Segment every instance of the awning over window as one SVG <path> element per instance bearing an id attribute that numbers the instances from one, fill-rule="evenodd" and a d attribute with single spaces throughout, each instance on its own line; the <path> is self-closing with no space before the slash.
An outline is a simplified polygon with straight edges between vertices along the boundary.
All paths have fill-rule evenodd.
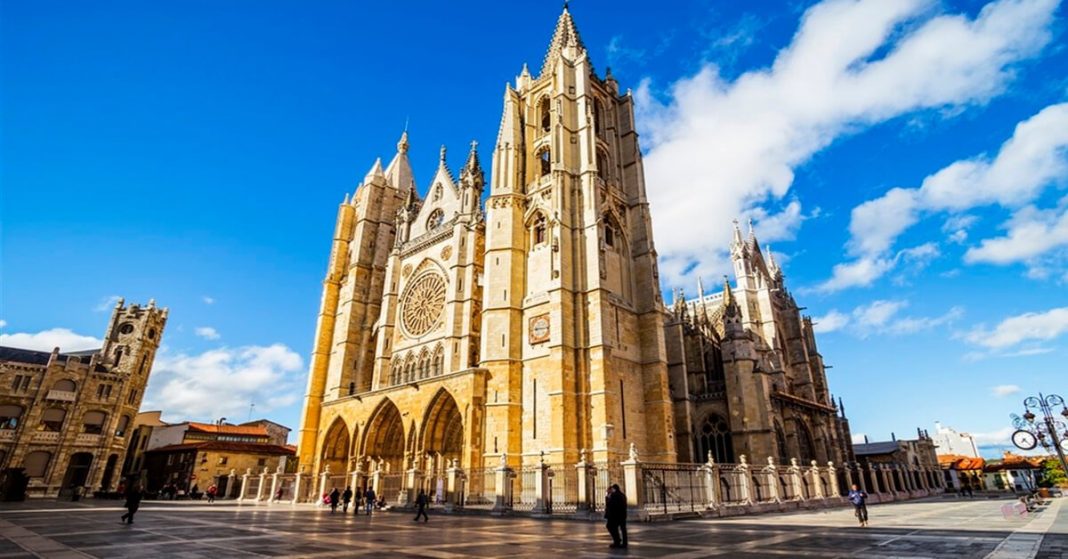
<path id="1" fill-rule="evenodd" d="M 65 418 L 66 411 L 60 408 L 50 408 L 45 410 L 42 416 L 42 422 L 62 422 Z"/>
<path id="2" fill-rule="evenodd" d="M 7 418 L 15 417 L 19 417 L 23 414 L 23 410 L 20 406 L 14 405 L 2 405 L 0 408 L 0 417 Z"/>
<path id="3" fill-rule="evenodd" d="M 84 416 L 83 423 L 86 425 L 103 425 L 106 419 L 106 413 L 99 411 L 89 411 Z"/>
<path id="4" fill-rule="evenodd" d="M 25 469 L 25 474 L 29 477 L 40 477 L 44 476 L 46 470 L 51 457 L 50 452 L 40 451 L 30 452 L 25 458 L 23 465 Z"/>

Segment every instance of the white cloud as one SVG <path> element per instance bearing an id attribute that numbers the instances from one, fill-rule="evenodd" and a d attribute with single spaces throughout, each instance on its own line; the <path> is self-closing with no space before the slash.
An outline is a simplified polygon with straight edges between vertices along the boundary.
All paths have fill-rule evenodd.
<path id="1" fill-rule="evenodd" d="M 66 328 L 54 328 L 35 333 L 0 334 L 0 345 L 34 350 L 51 352 L 55 347 L 59 347 L 62 352 L 68 352 L 102 348 L 103 341 L 93 337 L 78 334 Z"/>
<path id="2" fill-rule="evenodd" d="M 93 308 L 94 312 L 110 312 L 122 298 L 120 295 L 112 295 L 104 298 Z"/>
<path id="3" fill-rule="evenodd" d="M 938 6 L 932 1 L 826 0 L 807 10 L 790 45 L 780 51 L 772 67 L 748 72 L 728 82 L 711 63 L 695 75 L 672 83 L 666 104 L 656 99 L 649 80 L 643 81 L 636 94 L 639 127 L 650 148 L 645 161 L 657 245 L 667 286 L 681 285 L 694 263 L 726 250 L 730 236 L 730 220 L 737 216 L 758 215 L 767 201 L 781 200 L 790 191 L 795 169 L 838 138 L 892 118 L 919 110 L 982 103 L 1001 92 L 1012 76 L 1011 65 L 1038 52 L 1050 39 L 1049 26 L 1057 3 L 1053 0 L 1000 0 L 986 5 L 974 20 L 958 14 L 934 14 Z M 763 241 L 776 240 L 763 232 L 764 224 L 757 223 Z M 792 235 L 792 228 L 780 228 L 779 235 Z"/>
<path id="4" fill-rule="evenodd" d="M 5 320 L 0 319 L 0 328 L 3 328 L 7 326 L 7 321 Z"/>
<path id="5" fill-rule="evenodd" d="M 890 318 L 907 304 L 903 301 L 878 300 L 868 304 L 857 307 L 853 312 L 853 316 L 856 323 L 863 328 L 877 328 L 886 325 Z"/>
<path id="6" fill-rule="evenodd" d="M 813 318 L 813 329 L 817 334 L 827 333 L 839 330 L 847 325 L 850 321 L 849 315 L 836 310 L 832 310 L 822 317 L 817 317 Z"/>
<path id="7" fill-rule="evenodd" d="M 990 330 L 981 326 L 976 328 L 964 335 L 964 339 L 970 343 L 994 350 L 1003 350 L 1024 342 L 1051 340 L 1068 331 L 1068 307 L 1061 307 L 1042 312 L 1031 312 L 1007 318 L 1000 322 L 994 329 Z"/>
<path id="8" fill-rule="evenodd" d="M 991 432 L 972 433 L 972 436 L 978 446 L 994 446 L 1011 444 L 1010 438 L 1015 429 L 1011 427 L 1004 427 L 1004 428 Z"/>
<path id="9" fill-rule="evenodd" d="M 862 433 L 851 433 L 851 440 L 852 444 L 863 444 L 867 441 L 865 439 L 867 434 Z"/>
<path id="10" fill-rule="evenodd" d="M 211 305 L 215 303 L 216 301 L 213 297 L 205 295 L 206 296 L 202 296 L 202 301 L 204 304 Z"/>
<path id="11" fill-rule="evenodd" d="M 1005 385 L 999 385 L 992 387 L 991 391 L 994 396 L 1000 397 L 1004 397 L 1010 395 L 1015 394 L 1021 391 L 1021 389 L 1018 385 L 1010 384 Z"/>
<path id="12" fill-rule="evenodd" d="M 925 178 L 919 188 L 893 188 L 880 197 L 860 204 L 852 211 L 850 227 L 851 238 L 847 245 L 848 253 L 856 260 L 834 266 L 832 277 L 818 288 L 824 291 L 836 291 L 847 287 L 868 286 L 898 263 L 888 256 L 897 238 L 920 219 L 924 212 L 959 211 L 993 203 L 1010 208 L 1031 201 L 1049 185 L 1064 181 L 1068 174 L 1068 103 L 1050 106 L 1017 125 L 1012 137 L 1003 144 L 994 159 L 983 155 L 955 162 Z M 1019 210 L 1006 226 L 1009 231 L 1006 237 L 984 240 L 978 248 L 968 249 L 965 260 L 970 263 L 987 262 L 1000 264 L 1031 260 L 1043 253 L 1068 244 L 1068 202 L 1063 202 L 1057 210 L 1040 211 L 1030 206 Z M 968 236 L 967 230 L 975 221 L 974 216 L 953 215 L 942 227 L 951 242 L 964 243 Z M 850 273 L 862 269 L 866 274 Z"/>
<path id="13" fill-rule="evenodd" d="M 162 350 L 156 360 L 151 376 L 144 407 L 163 410 L 169 419 L 195 419 L 208 420 L 220 417 L 242 417 L 253 403 L 257 412 L 267 412 L 293 404 L 299 399 L 303 380 L 303 361 L 299 355 L 283 344 L 275 344 L 268 346 L 251 346 L 215 349 L 192 355 L 182 354 L 172 355 Z"/>
<path id="14" fill-rule="evenodd" d="M 978 263 L 1007 264 L 1017 262 L 1033 262 L 1035 258 L 1056 248 L 1068 246 L 1068 197 L 1065 197 L 1055 209 L 1041 210 L 1033 206 L 1027 206 L 1015 212 L 1012 217 L 1005 225 L 1007 232 L 1005 236 L 981 240 L 980 246 L 971 248 L 967 251 L 964 258 L 967 263 Z M 1034 269 L 1029 275 L 1041 277 L 1045 275 L 1040 269 Z"/>
<path id="15" fill-rule="evenodd" d="M 196 327 L 194 331 L 195 335 L 208 340 L 216 340 L 221 337 L 215 328 L 211 327 L 203 326 L 205 327 Z"/>

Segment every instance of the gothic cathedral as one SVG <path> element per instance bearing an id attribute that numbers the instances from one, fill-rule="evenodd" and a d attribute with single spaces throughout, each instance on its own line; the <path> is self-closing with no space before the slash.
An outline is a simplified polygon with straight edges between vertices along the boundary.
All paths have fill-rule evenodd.
<path id="1" fill-rule="evenodd" d="M 487 198 L 484 170 L 474 143 L 458 176 L 449 169 L 444 146 L 436 173 L 420 196 L 410 167 L 406 132 L 387 167 L 376 161 L 355 193 L 340 205 L 319 314 L 299 442 L 299 461 L 306 473 L 411 472 L 437 477 L 451 465 L 474 471 L 502 464 L 518 467 L 543 460 L 553 464 L 618 463 L 636 448 L 643 460 L 656 462 L 701 461 L 710 453 L 728 463 L 739 455 L 841 459 L 848 446 L 848 429 L 831 400 L 810 325 L 782 285 L 781 272 L 769 270 L 754 238 L 734 246 L 738 291 L 663 304 L 631 94 L 621 92 L 611 74 L 596 75 L 571 16 L 565 6 L 538 76 L 524 70 L 505 91 Z"/>

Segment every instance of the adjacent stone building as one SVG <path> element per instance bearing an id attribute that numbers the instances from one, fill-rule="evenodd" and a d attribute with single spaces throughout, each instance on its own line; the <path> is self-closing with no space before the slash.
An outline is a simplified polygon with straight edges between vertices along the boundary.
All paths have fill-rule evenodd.
<path id="1" fill-rule="evenodd" d="M 213 484 L 217 486 L 219 498 L 234 498 L 240 489 L 238 481 L 240 476 L 250 471 L 254 473 L 284 471 L 296 452 L 294 447 L 266 443 L 236 442 L 219 440 L 173 444 L 145 451 L 144 488 L 151 494 L 158 493 L 164 486 L 173 485 L 180 494 L 190 493 L 195 486 L 198 493 L 202 493 Z"/>
<path id="2" fill-rule="evenodd" d="M 477 492 L 482 472 L 504 465 L 521 470 L 545 462 L 570 467 L 582 460 L 614 465 L 636 453 L 649 463 L 704 462 L 709 454 L 722 462 L 796 458 L 842 461 L 851 459 L 847 420 L 832 400 L 811 325 L 784 286 L 780 269 L 764 257 L 754 235 L 731 246 L 737 287 L 667 306 L 663 303 L 632 98 L 608 72 L 597 73 L 566 6 L 537 75 L 525 68 L 505 90 L 488 196 L 483 207 L 485 172 L 473 144 L 457 177 L 451 170 L 443 147 L 437 170 L 420 194 L 409 163 L 407 132 L 387 166 L 376 160 L 355 193 L 340 205 L 318 318 L 299 442 L 299 459 L 305 473 L 331 477 L 374 470 L 380 487 L 415 487 L 422 476 L 442 481 L 450 465 L 470 471 L 470 492 Z"/>
<path id="3" fill-rule="evenodd" d="M 0 469 L 21 468 L 29 478 L 28 494 L 32 496 L 55 496 L 73 491 L 106 491 L 117 486 L 127 447 L 131 422 L 138 411 L 167 319 L 167 308 L 157 308 L 153 300 L 146 306 L 126 305 L 121 299 L 114 309 L 105 334 L 102 349 L 64 353 L 58 347 L 49 352 L 0 347 Z"/>

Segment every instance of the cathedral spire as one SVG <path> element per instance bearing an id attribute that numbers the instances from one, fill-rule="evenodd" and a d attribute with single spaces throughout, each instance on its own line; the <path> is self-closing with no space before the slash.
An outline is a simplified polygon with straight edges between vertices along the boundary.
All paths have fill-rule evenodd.
<path id="1" fill-rule="evenodd" d="M 740 256 L 745 247 L 745 243 L 744 243 L 738 220 L 734 218 L 733 223 L 733 235 L 730 250 L 733 256 Z"/>
<path id="2" fill-rule="evenodd" d="M 461 172 L 460 178 L 463 183 L 474 187 L 481 190 L 484 184 L 484 173 L 481 167 L 477 149 L 478 141 L 472 141 L 470 151 L 466 162 Z"/>
<path id="3" fill-rule="evenodd" d="M 545 75 L 551 68 L 556 59 L 562 55 L 566 48 L 573 47 L 581 53 L 586 50 L 570 13 L 567 3 L 565 2 L 562 12 L 558 19 L 554 33 L 549 45 L 540 74 Z"/>
<path id="4" fill-rule="evenodd" d="M 397 190 L 402 190 L 414 188 L 414 178 L 407 153 L 409 148 L 408 135 L 406 128 L 402 134 L 397 144 L 397 153 L 389 164 L 384 173 L 390 185 Z"/>
<path id="5" fill-rule="evenodd" d="M 372 167 L 368 172 L 365 177 L 365 183 L 370 182 L 374 179 L 380 177 L 384 178 L 384 172 L 382 167 L 381 158 L 376 158 L 375 162 Z"/>
<path id="6" fill-rule="evenodd" d="M 724 275 L 724 295 L 723 299 L 724 305 L 728 306 L 733 304 L 733 296 L 728 276 Z"/>

